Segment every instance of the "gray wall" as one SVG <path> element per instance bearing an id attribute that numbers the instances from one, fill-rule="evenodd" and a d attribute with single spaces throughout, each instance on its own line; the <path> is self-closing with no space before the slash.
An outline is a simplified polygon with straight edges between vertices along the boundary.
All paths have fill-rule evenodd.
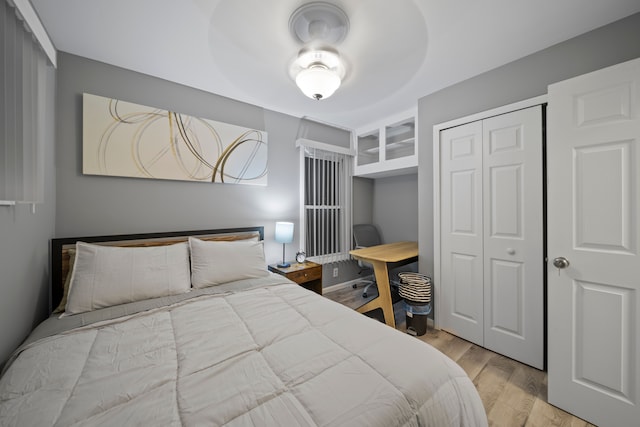
<path id="1" fill-rule="evenodd" d="M 383 241 L 388 242 L 407 240 L 417 240 L 418 230 L 418 177 L 416 173 L 404 175 L 387 177 L 374 179 L 357 177 L 353 178 L 353 224 L 372 223 L 378 227 Z"/>
<path id="2" fill-rule="evenodd" d="M 373 202 L 373 221 L 379 228 L 383 242 L 406 241 L 417 241 L 418 229 L 418 184 L 417 173 L 392 177 L 379 178 L 374 180 Z"/>
<path id="3" fill-rule="evenodd" d="M 294 148 L 296 138 L 302 136 L 341 146 L 350 141 L 339 132 L 296 118 L 131 71 L 61 52 L 59 56 L 57 114 L 57 197 L 56 233 L 58 237 L 73 236 L 200 229 L 257 225 L 265 225 L 265 251 L 269 264 L 282 260 L 282 246 L 273 241 L 275 222 L 279 220 L 295 222 L 295 242 L 286 246 L 287 258 L 292 259 L 299 248 L 298 200 L 299 192 L 298 149 Z M 267 186 L 233 185 L 82 175 L 82 92 L 124 100 L 233 124 L 265 130 L 268 134 L 268 159 L 269 173 Z"/>
<path id="4" fill-rule="evenodd" d="M 48 241 L 54 234 L 56 193 L 54 171 L 54 123 L 55 71 L 49 67 L 47 78 L 51 92 L 47 94 L 47 120 L 45 125 L 47 138 L 44 155 L 45 159 L 44 170 L 45 185 L 44 190 L 44 203 L 36 205 L 35 215 L 31 211 L 31 205 L 18 205 L 14 207 L 0 206 L 0 323 L 1 327 L 0 342 L 0 368 L 12 352 L 24 339 L 36 324 L 45 318 L 48 313 L 49 301 L 49 286 Z"/>
<path id="5" fill-rule="evenodd" d="M 640 57 L 640 13 L 629 17 L 551 47 L 439 91 L 420 99 L 418 103 L 420 149 L 419 154 L 419 235 L 420 271 L 431 275 L 433 271 L 433 256 L 434 252 L 433 237 L 433 142 L 432 129 L 434 125 L 507 104 L 546 94 L 549 84 L 632 59 Z"/>
<path id="6" fill-rule="evenodd" d="M 373 192 L 374 180 L 366 178 L 354 177 L 352 183 L 352 218 L 353 224 L 362 224 L 373 223 Z"/>

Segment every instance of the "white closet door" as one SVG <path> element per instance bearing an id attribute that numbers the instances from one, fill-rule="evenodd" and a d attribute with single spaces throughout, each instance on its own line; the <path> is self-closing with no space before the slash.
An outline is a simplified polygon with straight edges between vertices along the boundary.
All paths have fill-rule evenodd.
<path id="1" fill-rule="evenodd" d="M 440 243 L 440 292 L 441 328 L 472 342 L 540 369 L 544 366 L 544 264 L 543 195 L 543 141 L 542 108 L 540 105 L 440 131 Z"/>
<path id="2" fill-rule="evenodd" d="M 441 182 L 441 293 L 440 311 L 442 310 L 441 327 L 460 337 L 483 346 L 483 313 L 482 190 L 482 124 L 478 121 L 442 131 L 440 144 Z"/>
<path id="3" fill-rule="evenodd" d="M 640 422 L 640 90 L 640 59 L 638 59 L 549 86 L 548 201 L 548 237 L 549 258 L 548 287 L 548 396 L 551 403 L 595 424 L 603 426 L 638 426 Z M 553 265 L 554 257 L 568 260 L 567 267 L 559 271 Z M 562 259 L 554 262 L 561 266 Z"/>
<path id="4" fill-rule="evenodd" d="M 544 309 L 543 186 L 543 146 L 542 107 L 537 106 L 483 120 L 483 154 L 484 306 L 484 347 L 540 369 L 544 368 Z"/>

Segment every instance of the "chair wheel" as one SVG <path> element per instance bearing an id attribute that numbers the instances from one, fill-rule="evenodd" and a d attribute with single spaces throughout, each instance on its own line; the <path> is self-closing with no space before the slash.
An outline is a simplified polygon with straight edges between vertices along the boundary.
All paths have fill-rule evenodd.
<path id="1" fill-rule="evenodd" d="M 355 284 L 352 284 L 352 288 L 355 289 L 357 289 L 357 284 L 353 283 Z"/>
<path id="2" fill-rule="evenodd" d="M 363 293 L 362 296 L 363 298 L 367 298 L 368 296 L 368 294 L 367 293 Z"/>

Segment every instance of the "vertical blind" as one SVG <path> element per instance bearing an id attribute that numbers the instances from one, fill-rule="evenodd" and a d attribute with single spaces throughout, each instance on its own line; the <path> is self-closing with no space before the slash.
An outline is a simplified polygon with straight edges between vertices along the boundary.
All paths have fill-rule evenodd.
<path id="1" fill-rule="evenodd" d="M 15 202 L 38 203 L 43 202 L 44 175 L 45 111 L 47 88 L 46 69 L 48 65 L 46 56 L 16 9 L 5 1 L 0 0 L 0 67 L 2 74 L 0 81 L 0 203 Z"/>
<path id="2" fill-rule="evenodd" d="M 348 155 L 310 147 L 302 147 L 304 151 L 304 206 L 305 252 L 309 258 L 324 263 L 330 263 L 348 259 L 350 247 L 351 219 L 351 192 L 352 158 Z"/>

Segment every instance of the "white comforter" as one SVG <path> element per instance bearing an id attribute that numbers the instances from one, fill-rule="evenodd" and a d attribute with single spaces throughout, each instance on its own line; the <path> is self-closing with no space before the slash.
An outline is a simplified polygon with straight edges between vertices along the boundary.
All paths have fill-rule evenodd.
<path id="1" fill-rule="evenodd" d="M 487 422 L 482 403 L 471 381 L 459 366 L 431 346 L 293 284 L 280 284 L 233 293 L 202 296 L 168 306 L 75 329 L 38 340 L 24 347 L 0 380 L 0 424 L 16 426 L 77 425 L 218 426 L 485 426 Z"/>

